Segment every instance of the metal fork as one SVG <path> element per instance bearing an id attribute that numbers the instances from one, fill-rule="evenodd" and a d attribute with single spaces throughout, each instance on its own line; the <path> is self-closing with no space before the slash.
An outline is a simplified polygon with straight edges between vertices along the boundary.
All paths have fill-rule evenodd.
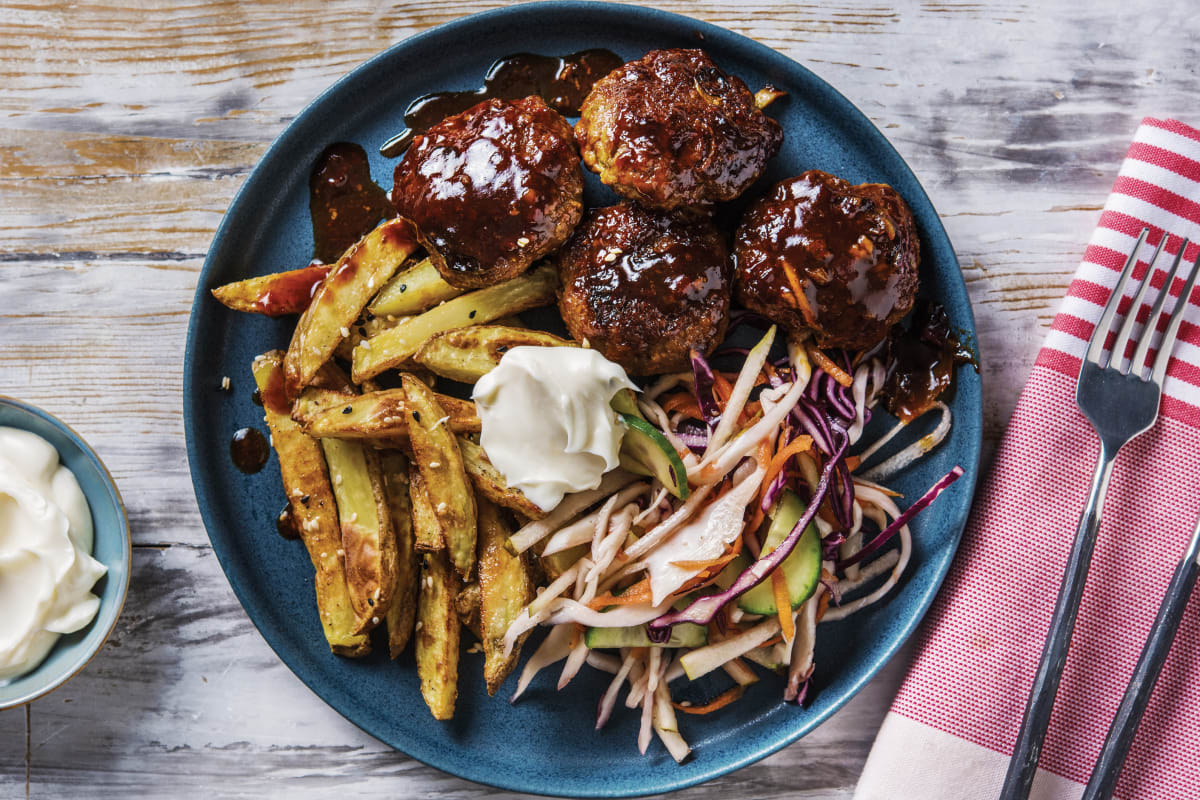
<path id="1" fill-rule="evenodd" d="M 1164 232 L 1121 326 L 1109 357 L 1104 357 L 1104 345 L 1149 229 L 1143 229 L 1122 271 L 1120 278 L 1090 339 L 1077 384 L 1076 403 L 1100 436 L 1101 449 L 1087 504 L 1079 522 L 1047 640 L 1000 796 L 1001 800 L 1025 800 L 1033 782 L 1075 624 L 1097 536 L 1103 504 L 1117 454 L 1124 445 L 1153 426 L 1157 418 L 1166 370 L 1188 302 L 1195 284 L 1200 257 L 1193 263 L 1152 365 L 1145 364 L 1157 326 L 1189 241 L 1184 240 L 1137 342 L 1132 358 L 1126 362 L 1124 354 L 1133 335 L 1137 315 L 1151 288 L 1154 265 L 1168 237 Z"/>

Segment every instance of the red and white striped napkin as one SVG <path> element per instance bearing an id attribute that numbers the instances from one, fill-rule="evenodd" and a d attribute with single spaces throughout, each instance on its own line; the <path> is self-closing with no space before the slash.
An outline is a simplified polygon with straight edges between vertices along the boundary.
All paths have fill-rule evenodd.
<path id="1" fill-rule="evenodd" d="M 981 481 L 971 520 L 942 591 L 917 637 L 916 658 L 881 728 L 856 791 L 855 800 L 993 800 L 998 796 L 1049 626 L 1068 555 L 1099 451 L 1098 439 L 1074 403 L 1076 379 L 1087 342 L 1142 227 L 1150 227 L 1149 246 L 1168 236 L 1164 254 L 1175 255 L 1186 236 L 1188 262 L 1200 251 L 1200 132 L 1176 121 L 1144 118 L 1084 256 L 1036 361 L 989 474 Z M 1200 504 L 1200 289 L 1193 292 L 1169 370 L 1158 424 L 1121 451 L 1108 495 L 1091 572 L 1032 794 L 1036 799 L 1080 797 L 1174 569 L 1188 541 Z M 1128 759 L 1116 796 L 1124 800 L 1200 798 L 1200 599 L 1193 597 Z M 1154 286 L 1161 287 L 1172 259 L 1160 256 Z M 1121 312 L 1130 304 L 1137 280 L 1130 284 Z M 1138 280 L 1147 268 L 1143 259 L 1132 276 Z M 1171 291 L 1178 298 L 1184 280 L 1178 278 Z"/>

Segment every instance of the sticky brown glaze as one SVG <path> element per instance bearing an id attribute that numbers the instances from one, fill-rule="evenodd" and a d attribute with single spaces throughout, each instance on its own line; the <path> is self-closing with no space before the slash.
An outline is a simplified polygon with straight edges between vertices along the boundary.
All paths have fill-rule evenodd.
<path id="1" fill-rule="evenodd" d="M 582 215 L 583 179 L 569 124 L 538 97 L 529 97 L 511 102 L 490 99 L 433 126 L 426 135 L 417 137 L 396 169 L 392 199 L 399 213 L 415 221 L 433 262 L 446 281 L 459 288 L 484 287 L 518 276 L 536 260 L 556 250 L 568 237 Z"/>
<path id="2" fill-rule="evenodd" d="M 540 96 L 552 109 L 565 116 L 578 116 L 580 105 L 597 80 L 624 63 L 619 55 L 604 49 L 589 49 L 562 56 L 548 56 L 526 52 L 503 57 L 492 64 L 481 87 L 475 90 L 438 92 L 419 97 L 408 106 L 404 115 L 405 130 L 382 145 L 379 153 L 390 158 L 401 156 L 416 136 L 424 133 L 443 119 L 466 110 L 486 99 L 516 100 L 531 95 Z"/>
<path id="3" fill-rule="evenodd" d="M 761 112 L 743 81 L 720 70 L 702 50 L 654 50 L 639 60 L 630 62 L 598 81 L 582 105 L 575 133 L 585 164 L 618 193 L 649 207 L 666 210 L 707 205 L 736 198 L 760 176 L 767 161 L 779 151 L 783 136 L 779 124 Z"/>
<path id="4" fill-rule="evenodd" d="M 354 143 L 341 142 L 330 145 L 322 152 L 310 176 L 310 213 L 313 229 L 315 258 L 326 263 L 336 262 L 347 249 L 375 227 L 378 222 L 391 214 L 392 210 L 386 192 L 372 181 L 367 155 L 362 147 Z"/>
<path id="5" fill-rule="evenodd" d="M 730 305 L 728 248 L 721 234 L 707 218 L 692 220 L 626 203 L 590 211 L 558 256 L 562 284 L 559 299 L 559 311 L 573 337 L 593 347 L 634 375 L 650 375 L 688 368 L 690 348 L 708 353 L 724 338 Z"/>
<path id="6" fill-rule="evenodd" d="M 779 184 L 748 208 L 734 237 L 735 289 L 739 303 L 791 329 L 812 329 L 819 346 L 858 349 L 875 346 L 912 307 L 918 284 L 919 241 L 911 211 L 897 192 L 885 184 L 851 184 L 827 173 L 813 170 Z"/>

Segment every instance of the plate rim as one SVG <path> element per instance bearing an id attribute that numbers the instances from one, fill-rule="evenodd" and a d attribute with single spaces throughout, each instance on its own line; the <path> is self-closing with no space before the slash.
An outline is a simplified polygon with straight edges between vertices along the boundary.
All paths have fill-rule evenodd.
<path id="1" fill-rule="evenodd" d="M 802 71 L 841 102 L 852 126 L 866 134 L 870 146 L 882 150 L 907 176 L 923 202 L 934 211 L 936 226 L 925 225 L 924 236 L 944 246 L 965 298 L 964 312 L 973 334 L 977 332 L 974 310 L 961 275 L 961 266 L 951 241 L 925 189 L 909 165 L 876 125 L 833 85 L 796 60 L 755 39 L 707 21 L 659 9 L 590 0 L 554 0 L 550 2 L 528 2 L 465 15 L 400 39 L 362 62 L 324 89 L 284 126 L 263 153 L 230 202 L 213 237 L 197 279 L 189 321 L 184 356 L 183 405 L 186 448 L 193 491 L 208 538 L 232 590 L 258 633 L 284 664 L 320 700 L 368 735 L 421 763 L 475 783 L 509 791 L 568 797 L 646 797 L 646 787 L 553 786 L 532 778 L 524 782 L 509 775 L 468 775 L 456 770 L 434 752 L 416 755 L 391 743 L 367 721 L 356 720 L 342 704 L 326 698 L 314 684 L 318 675 L 304 666 L 302 658 L 284 656 L 288 645 L 263 631 L 256 618 L 259 602 L 242 581 L 241 566 L 215 544 L 206 507 L 213 503 L 197 467 L 201 459 L 194 429 L 195 405 L 200 399 L 192 370 L 201 303 L 206 297 L 205 278 L 216 265 L 215 254 L 249 195 L 264 164 L 278 152 L 295 130 L 320 111 L 325 102 L 395 56 L 397 52 L 437 37 L 451 36 L 491 19 L 535 13 L 621 14 L 697 31 L 702 42 L 714 39 L 752 51 L 756 63 L 784 71 Z M 907 616 L 870 668 L 818 717 L 796 727 L 785 735 L 718 762 L 686 777 L 666 778 L 651 788 L 654 793 L 674 791 L 704 783 L 748 766 L 788 746 L 820 726 L 861 692 L 909 640 L 935 600 L 958 550 L 974 496 L 982 454 L 982 377 L 980 373 L 980 403 L 968 409 L 970 418 L 963 421 L 974 435 L 968 441 L 975 460 L 959 482 L 967 490 L 961 511 L 945 529 L 951 545 L 934 571 L 926 592 L 915 599 L 915 612 Z"/>

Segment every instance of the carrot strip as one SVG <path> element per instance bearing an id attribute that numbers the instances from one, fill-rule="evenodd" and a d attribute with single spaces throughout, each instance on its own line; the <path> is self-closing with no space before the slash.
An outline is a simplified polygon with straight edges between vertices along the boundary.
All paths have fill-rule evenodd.
<path id="1" fill-rule="evenodd" d="M 608 593 L 597 597 L 588 603 L 589 607 L 595 610 L 599 610 L 609 606 L 614 606 L 636 604 L 651 601 L 650 581 L 647 577 L 631 586 L 619 595 Z"/>
<path id="2" fill-rule="evenodd" d="M 726 379 L 722 373 L 714 371 L 714 388 L 721 403 L 722 409 L 728 401 L 732 393 L 732 385 L 728 379 Z"/>
<path id="3" fill-rule="evenodd" d="M 740 698 L 744 692 L 744 687 L 736 685 L 718 695 L 715 699 L 702 706 L 681 705 L 680 703 L 672 701 L 674 708 L 684 713 L 698 715 L 702 715 L 711 713 L 730 704 Z"/>
<path id="4" fill-rule="evenodd" d="M 764 517 L 764 513 L 761 506 L 761 497 L 773 478 L 769 477 L 761 484 L 758 502 L 754 503 L 754 511 L 750 520 L 743 530 L 756 532 Z M 757 457 L 760 464 L 765 463 L 769 465 L 772 463 L 771 454 L 771 444 L 769 439 L 764 439 L 759 446 Z M 768 476 L 771 470 L 768 465 Z M 811 441 L 811 437 L 806 437 Z"/>
<path id="5" fill-rule="evenodd" d="M 850 387 L 853 383 L 853 377 L 836 364 L 825 354 L 820 350 L 810 344 L 806 347 L 810 359 L 840 384 L 845 387 Z"/>
<path id="6" fill-rule="evenodd" d="M 851 456 L 845 456 L 843 459 L 848 469 L 852 472 L 857 469 L 861 462 L 861 458 L 856 455 Z"/>
<path id="7" fill-rule="evenodd" d="M 692 418 L 697 419 L 704 419 L 695 398 L 689 394 L 680 393 L 671 395 L 660 404 L 664 411 L 668 414 L 679 411 Z"/>
<path id="8" fill-rule="evenodd" d="M 793 640 L 795 635 L 795 630 L 786 578 L 782 569 L 776 569 L 771 574 L 772 589 L 783 636 L 785 640 L 789 642 Z"/>
<path id="9" fill-rule="evenodd" d="M 763 643 L 760 647 L 763 648 L 769 647 L 779 643 L 783 641 L 782 636 L 780 635 L 775 635 Z"/>
<path id="10" fill-rule="evenodd" d="M 772 484 L 789 459 L 798 453 L 809 450 L 813 443 L 811 436 L 805 435 L 800 435 L 778 451 L 771 460 L 762 484 L 761 498 Z"/>

